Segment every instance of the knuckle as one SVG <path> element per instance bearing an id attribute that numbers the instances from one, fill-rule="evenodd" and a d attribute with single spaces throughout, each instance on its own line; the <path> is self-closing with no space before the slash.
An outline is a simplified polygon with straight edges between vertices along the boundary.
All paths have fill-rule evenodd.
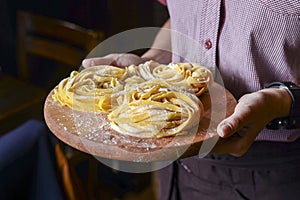
<path id="1" fill-rule="evenodd" d="M 234 132 L 238 130 L 242 125 L 243 120 L 239 117 L 232 117 L 231 119 L 226 122 L 226 126 L 227 124 L 233 132 L 234 130 Z"/>

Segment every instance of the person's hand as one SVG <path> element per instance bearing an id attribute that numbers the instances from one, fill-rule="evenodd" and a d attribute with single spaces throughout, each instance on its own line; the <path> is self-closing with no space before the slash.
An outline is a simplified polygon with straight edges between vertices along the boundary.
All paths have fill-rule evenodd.
<path id="1" fill-rule="evenodd" d="M 225 119 L 218 125 L 217 130 L 218 134 L 220 137 L 217 143 L 214 147 L 211 153 L 222 154 L 230 154 L 234 156 L 241 156 L 245 154 L 250 147 L 261 130 L 274 118 L 287 116 L 289 114 L 291 102 L 291 98 L 287 91 L 283 89 L 273 89 L 266 89 L 256 92 L 242 96 L 239 101 L 232 115 Z"/>
<path id="2" fill-rule="evenodd" d="M 86 68 L 98 65 L 112 65 L 117 67 L 121 67 L 123 68 L 133 64 L 136 65 L 138 65 L 148 60 L 145 60 L 147 59 L 137 56 L 138 55 L 127 53 L 129 54 L 108 54 L 107 56 L 101 57 L 90 58 L 83 60 L 82 65 L 85 69 Z"/>

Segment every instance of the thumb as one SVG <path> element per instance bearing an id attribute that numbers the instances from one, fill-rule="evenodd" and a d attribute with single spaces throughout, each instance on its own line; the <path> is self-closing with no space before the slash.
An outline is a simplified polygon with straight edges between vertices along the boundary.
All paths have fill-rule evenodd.
<path id="1" fill-rule="evenodd" d="M 234 114 L 220 122 L 217 128 L 217 132 L 219 136 L 224 138 L 228 137 L 232 135 L 244 127 L 244 124 L 240 117 L 235 114 Z"/>

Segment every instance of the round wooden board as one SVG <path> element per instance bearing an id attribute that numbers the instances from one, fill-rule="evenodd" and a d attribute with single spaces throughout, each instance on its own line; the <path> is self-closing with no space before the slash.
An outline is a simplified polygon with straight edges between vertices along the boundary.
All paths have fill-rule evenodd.
<path id="1" fill-rule="evenodd" d="M 217 83 L 213 83 L 208 92 L 204 94 L 200 97 L 205 109 L 204 116 L 200 121 L 199 126 L 195 129 L 194 133 L 180 135 L 162 138 L 138 138 L 124 135 L 117 132 L 112 129 L 106 115 L 102 113 L 76 111 L 60 104 L 52 99 L 53 91 L 51 91 L 46 99 L 44 107 L 44 114 L 45 120 L 50 130 L 61 140 L 67 144 L 77 149 L 90 154 L 104 158 L 113 159 L 124 161 L 147 162 L 169 160 L 174 160 L 180 157 L 192 156 L 198 154 L 202 142 L 211 138 L 217 137 L 215 127 L 224 118 L 232 113 L 236 105 L 236 101 L 232 94 Z"/>

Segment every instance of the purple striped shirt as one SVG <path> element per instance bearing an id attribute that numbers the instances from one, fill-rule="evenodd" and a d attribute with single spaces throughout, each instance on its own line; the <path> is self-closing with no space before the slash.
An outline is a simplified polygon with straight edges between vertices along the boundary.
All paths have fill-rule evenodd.
<path id="1" fill-rule="evenodd" d="M 172 37 L 173 62 L 188 61 L 197 62 L 208 67 L 214 71 L 219 71 L 225 86 L 237 99 L 247 93 L 257 91 L 261 89 L 267 84 L 274 81 L 291 81 L 300 84 L 300 0 L 295 0 L 197 0 L 161 0 L 159 1 L 168 6 L 171 22 L 171 29 L 181 34 L 186 35 L 198 44 L 196 45 L 187 45 L 186 39 L 180 39 Z M 280 141 L 293 141 L 300 136 L 300 130 L 264 130 L 258 135 L 257 140 Z"/>

